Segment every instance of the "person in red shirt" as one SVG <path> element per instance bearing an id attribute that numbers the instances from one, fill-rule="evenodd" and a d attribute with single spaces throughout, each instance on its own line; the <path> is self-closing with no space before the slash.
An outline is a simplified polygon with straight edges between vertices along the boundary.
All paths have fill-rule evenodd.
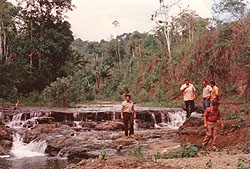
<path id="1" fill-rule="evenodd" d="M 217 120 L 219 119 L 220 120 L 220 124 L 222 129 L 224 128 L 223 121 L 220 112 L 219 106 L 219 102 L 217 101 L 213 101 L 211 107 L 207 108 L 204 114 L 204 126 L 206 130 L 206 135 L 202 143 L 203 147 L 206 148 L 206 146 L 210 139 L 212 138 L 212 147 L 215 151 L 216 149 L 216 140 L 218 128 Z"/>

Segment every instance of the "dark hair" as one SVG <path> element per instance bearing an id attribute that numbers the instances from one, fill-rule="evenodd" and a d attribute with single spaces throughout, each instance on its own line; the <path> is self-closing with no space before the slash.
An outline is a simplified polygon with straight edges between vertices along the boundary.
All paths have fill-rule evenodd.
<path id="1" fill-rule="evenodd" d="M 211 81 L 210 83 L 214 85 L 215 85 L 215 81 Z"/>
<path id="2" fill-rule="evenodd" d="M 128 97 L 131 99 L 131 97 L 128 93 L 125 97 L 125 98 Z"/>
<path id="3" fill-rule="evenodd" d="M 186 79 L 185 78 L 185 82 L 190 80 Z"/>
<path id="4" fill-rule="evenodd" d="M 219 106 L 221 104 L 217 101 L 212 101 L 212 105 L 215 106 Z"/>
<path id="5" fill-rule="evenodd" d="M 207 80 L 203 80 L 203 82 L 207 83 Z"/>

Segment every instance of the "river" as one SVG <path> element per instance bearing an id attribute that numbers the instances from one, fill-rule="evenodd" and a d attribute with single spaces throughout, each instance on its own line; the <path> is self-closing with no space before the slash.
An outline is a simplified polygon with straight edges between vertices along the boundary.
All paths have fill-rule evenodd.
<path id="1" fill-rule="evenodd" d="M 66 109 L 56 108 L 32 107 L 21 107 L 13 112 L 4 113 L 5 117 L 6 126 L 9 126 L 13 131 L 13 144 L 9 155 L 0 157 L 0 168 L 7 169 L 56 169 L 71 168 L 81 159 L 69 158 L 68 159 L 70 150 L 68 145 L 61 146 L 55 156 L 47 153 L 48 148 L 52 143 L 54 138 L 59 137 L 63 138 L 67 137 L 68 132 L 72 140 L 68 144 L 78 149 L 75 143 L 88 137 L 88 141 L 92 139 L 88 144 L 95 144 L 94 148 L 85 150 L 87 155 L 91 151 L 97 153 L 89 155 L 91 157 L 96 157 L 101 151 L 99 144 L 112 145 L 106 147 L 110 155 L 117 155 L 117 152 L 113 148 L 119 138 L 123 136 L 123 131 L 99 131 L 94 128 L 89 129 L 86 131 L 85 123 L 91 123 L 102 124 L 108 121 L 109 125 L 113 123 L 119 123 L 120 104 L 102 103 L 97 104 L 91 104 L 77 105 L 77 108 L 70 108 Z M 135 134 L 142 135 L 158 134 L 170 130 L 176 130 L 185 122 L 185 112 L 181 109 L 144 107 L 136 106 L 137 118 L 135 121 Z M 46 135 L 46 133 L 41 133 L 44 135 L 28 143 L 24 143 L 25 136 L 39 124 L 39 118 L 53 118 L 56 124 L 63 123 L 71 124 L 67 129 L 63 129 L 60 134 Z M 167 140 L 161 139 L 156 140 L 154 135 L 143 143 L 143 145 L 147 146 L 155 141 L 162 142 L 167 142 Z M 103 138 L 93 138 L 103 134 Z M 148 126 L 147 123 L 152 126 L 147 129 L 143 126 Z M 127 154 L 125 150 L 122 154 L 122 155 Z M 193 116 L 200 116 L 197 114 L 193 114 Z M 106 138 L 108 134 L 110 138 Z M 63 130 L 64 134 L 61 134 Z"/>

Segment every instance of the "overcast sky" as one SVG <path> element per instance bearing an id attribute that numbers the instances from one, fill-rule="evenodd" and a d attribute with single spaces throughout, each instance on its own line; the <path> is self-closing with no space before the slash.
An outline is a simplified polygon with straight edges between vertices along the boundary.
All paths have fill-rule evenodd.
<path id="1" fill-rule="evenodd" d="M 151 30 L 155 24 L 154 22 L 150 20 L 151 16 L 155 11 L 159 9 L 159 0 L 72 0 L 73 4 L 77 7 L 73 11 L 68 13 L 69 18 L 68 19 L 72 26 L 72 30 L 75 37 L 83 40 L 98 41 L 102 39 L 106 40 L 110 40 L 111 35 L 115 36 L 118 34 L 127 33 L 135 31 L 143 32 L 147 32 Z M 202 17 L 211 17 L 211 10 L 212 0 L 182 0 L 182 6 L 186 6 L 189 5 L 189 9 L 194 10 Z M 120 25 L 116 30 L 112 24 L 114 20 L 120 21 Z M 172 10 L 175 11 L 179 11 L 178 6 Z M 8 0 L 13 2 L 14 0 Z"/>
<path id="2" fill-rule="evenodd" d="M 152 29 L 155 24 L 150 20 L 151 16 L 159 7 L 159 0 L 73 0 L 73 3 L 76 7 L 73 12 L 69 12 L 69 20 L 72 25 L 72 31 L 74 32 L 74 36 L 83 40 L 110 40 L 111 34 L 115 36 L 118 34 L 126 33 L 136 31 L 143 32 L 147 32 Z M 189 5 L 189 9 L 195 10 L 201 17 L 211 17 L 211 10 L 212 0 L 183 0 L 183 6 Z M 112 24 L 114 20 L 120 21 L 120 25 L 116 30 Z M 172 11 L 179 11 L 178 7 Z"/>

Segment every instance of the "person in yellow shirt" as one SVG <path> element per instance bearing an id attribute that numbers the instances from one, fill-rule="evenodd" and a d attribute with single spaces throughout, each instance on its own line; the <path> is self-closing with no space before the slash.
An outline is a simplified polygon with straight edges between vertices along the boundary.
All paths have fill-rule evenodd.
<path id="1" fill-rule="evenodd" d="M 193 85 L 189 83 L 189 80 L 185 80 L 185 84 L 182 85 L 180 89 L 181 93 L 183 93 L 183 98 L 185 103 L 187 115 L 185 116 L 188 118 L 190 117 L 192 112 L 194 112 L 195 108 L 195 106 L 194 101 L 196 97 L 195 94 L 196 90 Z"/>

